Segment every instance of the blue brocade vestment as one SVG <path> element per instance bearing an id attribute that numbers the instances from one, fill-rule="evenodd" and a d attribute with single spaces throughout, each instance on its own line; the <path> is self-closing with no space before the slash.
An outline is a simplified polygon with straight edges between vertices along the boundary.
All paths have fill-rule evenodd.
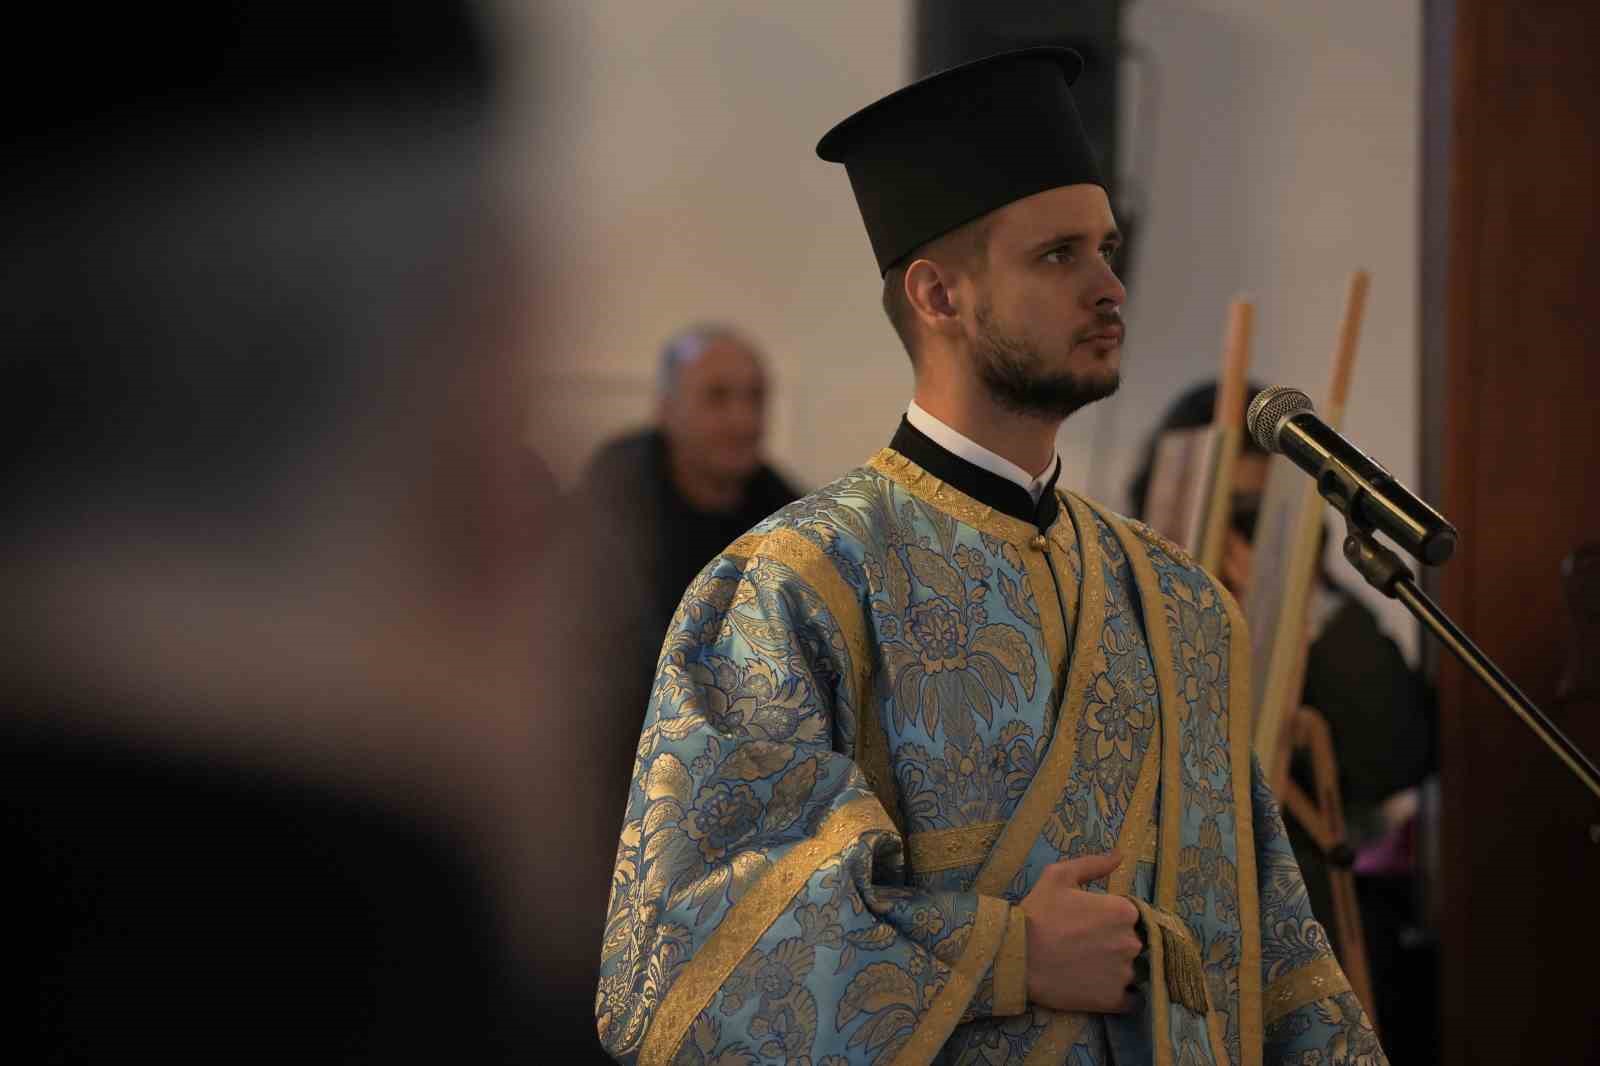
<path id="1" fill-rule="evenodd" d="M 1183 553 L 1146 528 L 1067 493 L 1047 531 L 979 503 L 888 448 L 863 467 L 767 519 L 712 562 L 688 588 L 667 635 L 640 743 L 615 870 L 596 1007 L 602 1041 L 621 1062 L 840 1065 L 847 1063 L 1384 1063 L 1376 1035 L 1314 918 L 1274 800 L 1250 754 L 1248 631 L 1230 597 Z M 1138 903 L 1147 945 L 1136 1011 L 1123 1015 L 1062 1014 L 1026 1002 L 1023 898 L 1049 863 L 1117 848 L 1127 859 L 1102 887 Z"/>

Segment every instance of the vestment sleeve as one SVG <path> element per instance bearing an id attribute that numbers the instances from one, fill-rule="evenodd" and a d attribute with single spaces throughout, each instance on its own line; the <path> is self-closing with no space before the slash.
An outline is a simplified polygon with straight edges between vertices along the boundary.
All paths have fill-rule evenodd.
<path id="1" fill-rule="evenodd" d="M 1312 914 L 1304 882 L 1289 842 L 1279 808 L 1257 760 L 1252 756 L 1252 805 L 1257 848 L 1261 922 L 1264 1054 L 1265 1066 L 1312 1061 L 1337 1061 L 1372 1066 L 1388 1066 L 1375 1029 L 1335 958 L 1325 930 Z"/>
<path id="2" fill-rule="evenodd" d="M 846 640 L 832 610 L 791 559 L 764 549 L 758 535 L 713 561 L 687 591 L 668 632 L 640 739 L 615 868 L 602 953 L 596 1011 L 602 1043 L 620 1062 L 750 1063 L 764 1058 L 825 1064 L 930 1060 L 966 1016 L 1024 1010 L 1024 922 L 1005 900 L 968 893 L 916 891 L 906 885 L 902 839 L 855 761 L 863 656 L 875 654 Z"/>

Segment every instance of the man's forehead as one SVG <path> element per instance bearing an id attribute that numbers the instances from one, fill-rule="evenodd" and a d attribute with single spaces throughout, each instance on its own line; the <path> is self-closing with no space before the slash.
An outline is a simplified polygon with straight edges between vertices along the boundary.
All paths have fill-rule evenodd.
<path id="1" fill-rule="evenodd" d="M 750 345 L 735 337 L 720 336 L 709 340 L 700 351 L 684 363 L 683 372 L 699 380 L 712 380 L 741 379 L 762 375 L 763 369 L 760 356 Z"/>
<path id="2" fill-rule="evenodd" d="M 1094 184 L 1075 184 L 1048 189 L 1005 205 L 991 214 L 990 239 L 1029 241 L 1046 238 L 1051 235 L 1084 237 L 1097 240 L 1116 229 L 1115 219 L 1105 189 Z"/>

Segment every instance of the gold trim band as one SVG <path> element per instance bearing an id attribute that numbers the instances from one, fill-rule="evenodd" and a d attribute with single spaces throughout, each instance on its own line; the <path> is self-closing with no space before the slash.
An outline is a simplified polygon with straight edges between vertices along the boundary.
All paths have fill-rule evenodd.
<path id="1" fill-rule="evenodd" d="M 1069 496 L 1070 520 L 1076 525 L 1083 568 L 1078 628 L 1064 686 L 1060 687 L 1061 703 L 1052 736 L 1042 762 L 975 882 L 976 891 L 998 895 L 1024 865 L 1067 785 L 1077 758 L 1078 726 L 1084 712 L 1085 695 L 1091 678 L 1103 660 L 1101 641 L 1106 605 L 1106 590 L 1097 537 L 1085 511 Z M 1035 597 L 1047 639 L 1065 639 L 1059 612 L 1049 610 L 1055 595 L 1053 582 L 1047 598 Z M 1051 669 L 1058 672 L 1064 668 L 1062 659 L 1055 661 Z M 1044 564 L 1033 563 L 1030 574 Z M 1053 631 L 1048 619 L 1054 616 Z"/>
<path id="2" fill-rule="evenodd" d="M 1263 996 L 1263 1026 L 1270 1026 L 1294 1011 L 1308 1004 L 1351 990 L 1348 979 L 1333 956 L 1326 956 L 1270 983 Z"/>
<path id="3" fill-rule="evenodd" d="M 852 699 L 859 715 L 866 701 L 870 656 L 864 620 L 864 609 L 854 592 L 816 545 L 799 533 L 789 528 L 777 528 L 768 532 L 750 554 L 750 560 L 770 559 L 791 569 L 822 601 L 841 631 L 852 659 L 849 665 Z"/>
<path id="4" fill-rule="evenodd" d="M 739 561 L 742 565 L 758 548 L 765 538 L 766 534 L 747 531 L 724 549 L 720 554 Z"/>
<path id="5" fill-rule="evenodd" d="M 1025 548 L 1038 531 L 1033 525 L 997 511 L 939 480 L 908 458 L 890 448 L 883 448 L 868 461 L 867 466 L 929 505 L 967 525 L 1011 543 L 1018 548 Z"/>
<path id="6" fill-rule="evenodd" d="M 1022 1014 L 1027 1010 L 1026 954 L 1026 914 L 1020 906 L 1010 906 L 1007 928 L 993 968 L 993 1016 L 1008 1017 Z"/>
<path id="7" fill-rule="evenodd" d="M 1160 820 L 1160 852 L 1167 859 L 1157 863 L 1156 907 L 1169 911 L 1175 909 L 1178 859 L 1182 845 L 1182 813 L 1184 800 L 1179 753 L 1181 749 L 1180 697 L 1172 651 L 1172 634 L 1166 620 L 1172 605 L 1161 588 L 1149 553 L 1152 540 L 1179 565 L 1195 566 L 1188 556 L 1147 527 L 1129 522 L 1097 505 L 1096 510 L 1116 534 L 1128 557 L 1145 618 L 1147 643 L 1156 670 L 1161 702 L 1161 732 L 1166 739 L 1162 758 L 1163 796 Z M 1250 1029 L 1259 983 L 1259 933 L 1255 911 L 1254 857 L 1250 826 L 1249 781 L 1245 780 L 1242 793 L 1238 776 L 1237 718 L 1235 714 L 1232 762 L 1235 809 L 1237 891 L 1240 899 L 1242 964 L 1239 975 L 1239 999 L 1231 1005 L 1239 1017 L 1243 1066 L 1259 1066 L 1261 1050 L 1259 1031 Z M 1227 1006 L 1212 1006 L 1205 1014 L 1213 1056 L 1219 1062 L 1227 1060 L 1223 1016 Z M 1235 627 L 1230 662 L 1236 665 L 1241 651 Z M 1171 1055 L 1171 1046 L 1157 1037 L 1158 1054 Z M 1228 605 L 1226 594 L 1212 579 L 1211 584 Z M 1237 671 L 1229 678 L 1232 686 L 1241 684 Z M 1248 747 L 1243 755 L 1248 774 Z M 1154 940 L 1151 944 L 1152 959 L 1157 949 Z M 1237 705 L 1230 698 L 1230 712 Z"/>
<path id="8" fill-rule="evenodd" d="M 898 829 L 904 831 L 899 814 L 898 790 L 892 770 L 887 741 L 872 696 L 872 651 L 868 641 L 864 619 L 865 611 L 854 591 L 814 543 L 792 529 L 782 528 L 771 530 L 751 552 L 751 559 L 770 559 L 792 570 L 821 600 L 841 631 L 850 657 L 849 670 L 850 697 L 858 725 L 854 760 Z"/>
<path id="9" fill-rule="evenodd" d="M 908 857 L 912 871 L 918 874 L 933 873 L 983 862 L 1006 825 L 1002 820 L 953 828 L 931 830 L 909 834 L 906 841 Z"/>
<path id="10" fill-rule="evenodd" d="M 1095 608 L 1087 601 L 1095 581 L 1087 572 L 1091 559 L 1097 555 L 1089 546 L 1095 530 L 1086 526 L 1077 534 L 1085 575 L 1080 588 L 1073 588 L 1065 568 L 1052 561 L 1051 552 L 1062 553 L 1059 542 L 1074 526 L 1074 517 L 1069 506 L 1063 506 L 1050 530 L 1057 538 L 1036 535 L 1022 554 L 1028 584 L 1033 595 L 1053 683 L 1070 676 L 1069 655 L 1074 649 L 1068 642 L 1075 632 L 1068 629 L 1069 619 L 1075 619 L 1079 613 L 1092 614 Z M 1061 711 L 1070 702 L 1060 689 L 1056 689 L 1057 699 L 1062 706 L 1048 708 L 1056 717 L 1056 728 L 1060 729 Z M 1083 597 L 1084 604 L 1069 603 L 1076 595 Z M 1076 720 L 1067 725 L 1076 735 Z"/>
<path id="11" fill-rule="evenodd" d="M 1183 803 L 1184 799 L 1181 771 L 1180 687 L 1174 670 L 1171 637 L 1165 613 L 1165 598 L 1144 544 L 1120 517 L 1095 505 L 1095 511 L 1113 530 L 1128 557 L 1138 597 L 1144 609 L 1146 643 L 1156 674 L 1161 711 L 1162 755 L 1162 804 L 1158 820 L 1161 837 L 1159 849 L 1161 854 L 1174 858 L 1180 853 Z M 1165 910 L 1175 910 L 1177 897 L 1177 862 L 1158 863 L 1154 905 Z"/>
<path id="12" fill-rule="evenodd" d="M 814 837 L 800 841 L 756 881 L 689 961 L 666 994 L 642 1042 L 638 1060 L 641 1066 L 663 1066 L 672 1060 L 695 1018 L 704 1010 L 733 971 L 787 907 L 817 869 L 865 831 L 876 829 L 894 831 L 891 823 L 875 796 L 861 796 L 830 814 Z"/>
<path id="13" fill-rule="evenodd" d="M 1155 729 L 1133 794 L 1126 809 L 1123 826 L 1115 846 L 1126 855 L 1139 835 L 1152 841 L 1155 836 L 1154 808 L 1161 763 L 1161 733 Z M 1045 1028 L 1025 1059 L 1024 1066 L 1059 1066 L 1077 1042 L 1091 1015 L 1084 1013 L 1057 1013 L 1041 1009 L 1040 1014 L 1046 1021 Z M 1108 877 L 1107 894 L 1127 896 L 1138 904 L 1131 894 L 1137 870 L 1137 863 L 1125 861 Z M 1145 849 L 1142 844 L 1138 850 L 1142 854 Z"/>
<path id="14" fill-rule="evenodd" d="M 1008 929 L 1010 906 L 1002 899 L 980 895 L 978 910 L 964 951 L 954 965 L 943 989 L 939 992 L 894 1060 L 893 1066 L 930 1063 L 949 1038 L 976 992 L 982 975 L 994 960 Z"/>
<path id="15" fill-rule="evenodd" d="M 1153 865 L 1157 862 L 1158 854 L 1158 827 L 1152 822 L 1141 835 L 1137 854 L 1139 862 L 1148 863 Z"/>
<path id="16" fill-rule="evenodd" d="M 1163 765 L 1163 740 L 1160 728 L 1154 729 L 1115 847 L 1125 855 L 1135 851 L 1142 856 L 1152 849 L 1157 837 L 1155 801 Z M 1065 495 L 1079 528 L 1080 550 L 1084 568 L 1084 604 L 1092 604 L 1088 592 L 1092 584 L 1097 593 L 1092 602 L 1093 610 L 1086 608 L 1078 630 L 1073 666 L 1090 656 L 1084 646 L 1097 647 L 1104 616 L 1104 592 L 1098 541 L 1082 500 L 1070 494 Z M 1025 1059 L 1025 1066 L 1059 1066 L 1075 1046 L 1092 1015 L 1081 1012 L 1059 1013 L 1041 1010 L 1040 1015 L 1046 1019 L 1045 1028 Z M 1107 879 L 1108 894 L 1130 896 L 1137 870 L 1137 862 L 1126 861 Z M 1176 865 L 1176 851 L 1170 862 L 1161 865 Z M 1084 628 L 1092 623 L 1089 637 Z"/>
<path id="17" fill-rule="evenodd" d="M 1242 1066 L 1262 1066 L 1264 1048 L 1261 927 L 1257 857 L 1254 830 L 1254 804 L 1252 774 L 1252 671 L 1249 629 L 1236 601 L 1219 582 L 1212 582 L 1225 608 L 1230 630 L 1228 706 L 1234 795 L 1235 842 L 1240 934 L 1238 1021 Z"/>

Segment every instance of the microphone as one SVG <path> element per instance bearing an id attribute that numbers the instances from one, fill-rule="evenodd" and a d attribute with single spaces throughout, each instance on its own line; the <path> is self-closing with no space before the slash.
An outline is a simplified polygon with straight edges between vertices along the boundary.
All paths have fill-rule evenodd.
<path id="1" fill-rule="evenodd" d="M 1408 490 L 1383 468 L 1316 416 L 1310 399 L 1301 390 L 1274 386 L 1261 391 L 1249 406 L 1245 421 L 1254 440 L 1269 453 L 1282 453 L 1316 479 L 1319 492 L 1361 530 L 1382 532 L 1423 563 L 1436 566 L 1448 561 L 1456 546 L 1458 532 L 1444 517 Z"/>

